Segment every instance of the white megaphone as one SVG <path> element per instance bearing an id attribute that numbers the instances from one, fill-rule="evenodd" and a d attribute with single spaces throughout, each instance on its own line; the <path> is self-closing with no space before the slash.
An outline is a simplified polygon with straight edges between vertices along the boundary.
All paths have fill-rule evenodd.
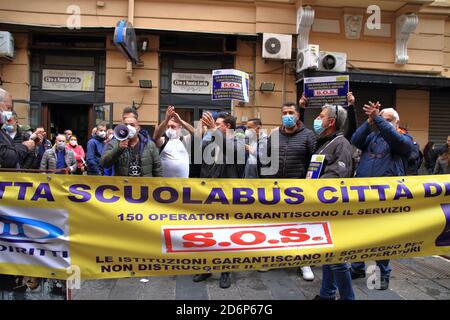
<path id="1" fill-rule="evenodd" d="M 114 137 L 119 141 L 121 141 L 133 138 L 136 134 L 136 130 L 133 126 L 122 124 L 120 124 L 116 126 L 114 130 Z"/>

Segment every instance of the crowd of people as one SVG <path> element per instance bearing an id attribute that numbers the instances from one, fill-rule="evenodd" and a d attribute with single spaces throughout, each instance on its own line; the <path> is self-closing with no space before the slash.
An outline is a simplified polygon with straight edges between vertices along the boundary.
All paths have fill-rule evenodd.
<path id="1" fill-rule="evenodd" d="M 131 107 L 124 108 L 122 115 L 122 125 L 127 127 L 125 139 L 115 136 L 113 129 L 100 122 L 94 129 L 85 150 L 71 130 L 57 135 L 53 145 L 47 138 L 44 128 L 33 129 L 18 124 L 18 119 L 12 108 L 12 96 L 7 92 L 0 89 L 0 105 L 2 130 L 0 130 L 0 168 L 39 169 L 47 172 L 111 176 L 201 178 L 285 178 L 289 179 L 371 177 L 418 175 L 422 162 L 429 174 L 449 174 L 450 135 L 444 146 L 437 147 L 431 142 L 426 145 L 422 153 L 418 145 L 405 129 L 400 127 L 400 116 L 394 108 L 383 108 L 379 103 L 367 102 L 363 108 L 366 118 L 358 128 L 353 93 L 348 93 L 346 107 L 325 104 L 315 119 L 312 130 L 305 127 L 303 121 L 308 101 L 303 95 L 298 103 L 283 103 L 280 112 L 281 125 L 269 134 L 264 130 L 261 119 L 253 118 L 237 128 L 236 118 L 227 112 L 205 112 L 198 123 L 193 126 L 182 119 L 172 105 L 168 107 L 164 119 L 155 130 L 152 136 L 140 126 L 138 111 Z M 334 300 L 338 290 L 341 299 L 352 300 L 355 296 L 352 286 L 352 279 L 365 277 L 365 262 L 347 263 L 324 265 L 321 290 L 315 299 L 324 300 Z M 381 283 L 378 289 L 385 290 L 389 287 L 390 271 L 389 259 L 375 262 L 380 269 Z M 325 155 L 319 175 L 315 177 L 309 171 L 311 158 L 316 155 Z M 299 268 L 299 272 L 306 281 L 313 281 L 314 275 L 309 266 Z M 221 288 L 228 288 L 231 284 L 231 274 L 223 271 L 219 283 Z M 212 274 L 199 274 L 194 276 L 193 282 L 205 281 Z"/>

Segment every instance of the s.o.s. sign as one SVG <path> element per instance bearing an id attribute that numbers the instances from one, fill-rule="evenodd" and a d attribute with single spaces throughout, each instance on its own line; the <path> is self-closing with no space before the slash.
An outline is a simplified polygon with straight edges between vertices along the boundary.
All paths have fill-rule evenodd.
<path id="1" fill-rule="evenodd" d="M 191 227 L 167 226 L 162 226 L 163 246 L 163 253 L 201 252 L 222 251 L 232 251 L 265 250 L 285 248 L 300 247 L 333 246 L 329 223 L 327 222 L 314 222 L 312 223 L 297 223 L 254 225 L 203 226 Z"/>

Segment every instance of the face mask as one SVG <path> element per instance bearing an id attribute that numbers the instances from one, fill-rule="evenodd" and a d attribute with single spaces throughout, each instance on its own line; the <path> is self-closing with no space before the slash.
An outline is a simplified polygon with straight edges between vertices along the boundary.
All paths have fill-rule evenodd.
<path id="1" fill-rule="evenodd" d="M 174 139 L 178 137 L 178 134 L 176 130 L 174 129 L 167 129 L 165 133 L 166 133 L 167 137 L 170 139 Z"/>
<path id="2" fill-rule="evenodd" d="M 284 126 L 284 127 L 288 128 L 292 128 L 296 125 L 297 117 L 294 115 L 286 115 L 282 116 L 282 122 Z"/>
<path id="3" fill-rule="evenodd" d="M 65 149 L 66 143 L 64 142 L 58 142 L 57 145 L 57 149 L 61 151 Z"/>
<path id="4" fill-rule="evenodd" d="M 3 128 L 7 133 L 11 133 L 15 132 L 14 126 L 10 124 L 5 124 L 3 127 Z"/>
<path id="5" fill-rule="evenodd" d="M 76 146 L 77 145 L 77 141 L 72 140 L 71 142 L 70 140 L 70 145 L 72 146 Z"/>
<path id="6" fill-rule="evenodd" d="M 98 133 L 98 136 L 103 139 L 106 137 L 106 132 L 104 131 L 102 131 Z"/>
<path id="7" fill-rule="evenodd" d="M 131 139 L 135 137 L 137 132 L 135 127 L 131 126 L 132 125 L 127 125 L 127 126 L 129 130 L 128 140 L 129 139 Z"/>
<path id="8" fill-rule="evenodd" d="M 113 139 L 114 135 L 112 134 L 110 135 L 109 135 L 108 139 L 111 140 Z"/>
<path id="9" fill-rule="evenodd" d="M 314 131 L 319 135 L 326 129 L 322 127 L 323 123 L 324 122 L 320 119 L 315 119 L 314 122 Z"/>
<path id="10" fill-rule="evenodd" d="M 12 118 L 12 112 L 10 111 L 3 111 L 1 112 L 0 123 L 4 123 Z"/>
<path id="11" fill-rule="evenodd" d="M 256 132 L 252 130 L 246 130 L 245 133 L 245 138 L 250 139 L 248 140 L 252 140 L 256 138 Z"/>

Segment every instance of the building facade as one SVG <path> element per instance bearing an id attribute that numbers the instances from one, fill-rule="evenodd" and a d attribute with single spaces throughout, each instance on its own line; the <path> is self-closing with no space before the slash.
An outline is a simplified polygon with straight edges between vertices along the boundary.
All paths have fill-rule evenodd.
<path id="1" fill-rule="evenodd" d="M 193 122 L 206 110 L 230 110 L 240 122 L 259 116 L 267 129 L 281 124 L 280 107 L 284 101 L 297 101 L 301 94 L 303 77 L 339 74 L 350 74 L 350 89 L 356 95 L 360 121 L 365 120 L 360 107 L 369 100 L 381 102 L 383 106 L 396 108 L 400 112 L 402 126 L 406 127 L 422 147 L 430 140 L 443 143 L 450 129 L 450 1 L 409 0 L 393 1 L 308 0 L 236 1 L 202 0 L 194 1 L 175 0 L 159 1 L 144 0 L 10 1 L 0 0 L 0 30 L 13 34 L 15 45 L 14 59 L 0 59 L 1 86 L 12 93 L 16 110 L 23 124 L 43 125 L 52 135 L 71 127 L 84 143 L 89 137 L 90 129 L 99 121 L 120 122 L 123 107 L 133 105 L 138 108 L 141 124 L 150 130 L 161 120 L 168 105 L 174 105 L 184 119 Z M 247 72 L 250 77 L 250 101 L 246 104 L 212 100 L 207 88 L 183 86 L 183 81 L 194 80 L 205 84 L 213 69 L 232 68 Z M 320 51 L 347 53 L 346 71 L 339 72 L 312 70 L 296 71 L 296 48 L 304 43 L 320 45 Z M 125 18 L 132 23 L 136 32 L 140 63 L 136 66 L 128 62 L 113 43 L 114 29 L 118 21 Z M 292 35 L 292 59 L 267 59 L 262 57 L 265 33 Z M 418 17 L 418 22 L 410 31 L 400 32 L 405 27 L 399 19 L 405 15 Z M 307 10 L 314 13 L 309 26 L 298 23 L 300 15 Z M 319 110 L 307 110 L 305 124 L 310 127 Z M 397 51 L 406 44 L 408 61 L 399 63 Z M 261 83 L 274 83 L 273 91 L 262 90 Z M 371 29 L 369 24 L 379 21 L 379 27 Z"/>

